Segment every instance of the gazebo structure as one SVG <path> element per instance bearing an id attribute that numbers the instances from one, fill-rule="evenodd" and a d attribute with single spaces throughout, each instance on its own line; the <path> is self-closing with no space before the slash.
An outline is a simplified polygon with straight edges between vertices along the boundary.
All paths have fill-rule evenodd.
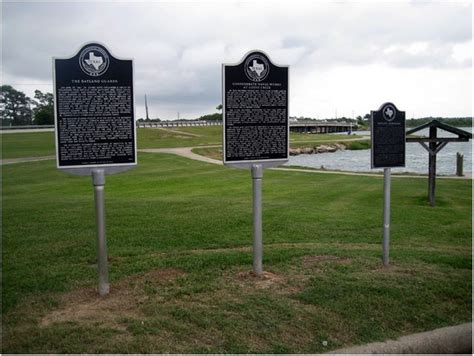
<path id="1" fill-rule="evenodd" d="M 407 131 L 406 134 L 406 142 L 418 142 L 429 152 L 429 177 L 428 192 L 429 202 L 431 206 L 435 206 L 435 191 L 436 169 L 436 154 L 450 142 L 465 142 L 472 139 L 472 133 L 460 129 L 443 123 L 436 120 L 430 122 Z M 407 136 L 426 128 L 429 128 L 429 137 L 409 137 Z M 457 136 L 458 137 L 438 137 L 438 129 L 446 131 Z"/>

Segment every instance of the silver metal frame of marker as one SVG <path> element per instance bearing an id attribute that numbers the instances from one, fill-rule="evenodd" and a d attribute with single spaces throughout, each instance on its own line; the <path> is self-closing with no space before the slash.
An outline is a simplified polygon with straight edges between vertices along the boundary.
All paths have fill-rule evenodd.
<path id="1" fill-rule="evenodd" d="M 371 128 L 371 169 L 386 168 L 394 168 L 405 167 L 406 165 L 406 143 L 405 141 L 405 146 L 404 155 L 405 153 L 404 162 L 405 163 L 403 166 L 381 167 L 375 167 L 374 164 L 374 150 L 373 146 L 374 142 L 373 143 L 374 134 L 373 115 L 374 111 L 372 109 L 371 111 L 371 120 L 370 124 Z M 397 111 L 405 113 L 405 112 L 399 110 L 395 104 L 391 102 L 386 102 L 381 105 L 377 111 L 381 111 L 383 107 L 390 104 L 390 105 L 394 106 Z M 406 132 L 406 117 L 403 124 L 403 131 Z"/>
<path id="2" fill-rule="evenodd" d="M 268 54 L 261 50 L 256 49 L 247 52 L 242 58 L 240 62 L 234 63 L 222 63 L 222 95 L 223 117 L 223 161 L 224 165 L 232 166 L 237 168 L 246 169 L 250 168 L 256 164 L 260 164 L 264 168 L 274 167 L 282 164 L 288 162 L 289 158 L 290 142 L 289 115 L 290 99 L 289 101 L 290 83 L 290 69 L 289 65 L 280 65 L 273 62 Z M 269 59 L 270 63 L 278 67 L 284 68 L 288 68 L 288 77 L 287 100 L 288 103 L 287 108 L 287 157 L 282 159 L 256 160 L 247 160 L 226 162 L 226 151 L 225 130 L 226 126 L 225 119 L 225 66 L 236 66 L 242 64 L 247 56 L 254 52 L 259 52 L 264 54 Z"/>
<path id="3" fill-rule="evenodd" d="M 109 175 L 126 171 L 138 165 L 137 148 L 137 129 L 135 123 L 135 115 L 136 111 L 135 104 L 135 88 L 134 84 L 135 80 L 134 62 L 134 58 L 122 58 L 114 55 L 105 44 L 98 41 L 91 41 L 81 45 L 77 51 L 71 57 L 53 57 L 52 63 L 53 77 L 53 93 L 54 103 L 55 135 L 56 164 L 57 168 L 68 173 L 81 176 L 90 176 L 93 170 L 104 169 L 106 175 Z M 93 44 L 98 44 L 102 46 L 115 58 L 119 60 L 131 60 L 132 64 L 132 89 L 133 87 L 132 103 L 134 116 L 133 116 L 134 144 L 135 161 L 130 163 L 106 164 L 87 165 L 69 166 L 59 166 L 58 147 L 58 135 L 57 131 L 58 127 L 57 120 L 58 120 L 57 115 L 56 80 L 55 61 L 58 59 L 70 59 L 76 56 L 82 48 L 88 45 L 92 45 Z"/>

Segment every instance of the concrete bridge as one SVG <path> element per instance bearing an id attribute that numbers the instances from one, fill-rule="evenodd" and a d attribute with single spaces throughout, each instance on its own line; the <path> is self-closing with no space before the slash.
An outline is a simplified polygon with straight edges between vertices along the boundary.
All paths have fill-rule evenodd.
<path id="1" fill-rule="evenodd" d="M 212 121 L 186 121 L 172 121 L 150 122 L 136 122 L 137 128 L 163 128 L 184 127 L 207 126 L 215 126 L 222 125 L 222 121 L 218 120 Z"/>
<path id="2" fill-rule="evenodd" d="M 345 132 L 351 130 L 355 130 L 358 126 L 345 123 L 331 123 L 310 121 L 306 122 L 300 122 L 290 122 L 290 131 L 304 133 L 326 133 Z M 136 122 L 137 128 L 170 128 L 185 127 L 208 126 L 217 126 L 222 125 L 222 121 L 218 120 L 212 121 L 186 121 L 181 121 L 144 122 Z M 24 126 L 0 126 L 0 133 L 19 132 L 53 131 L 54 131 L 54 125 L 26 125 Z"/>
<path id="3" fill-rule="evenodd" d="M 290 131 L 304 133 L 327 133 L 344 132 L 357 129 L 357 125 L 352 125 L 348 123 L 332 123 L 312 121 L 306 122 L 290 122 Z M 213 126 L 222 125 L 222 121 L 173 121 L 151 122 L 137 122 L 137 128 L 165 128 L 182 127 L 205 126 Z"/>
<path id="4" fill-rule="evenodd" d="M 353 125 L 344 122 L 340 123 L 330 122 L 332 123 L 317 121 L 311 121 L 303 122 L 300 121 L 296 122 L 290 122 L 290 132 L 309 133 L 331 133 L 351 131 L 356 129 L 358 125 Z"/>

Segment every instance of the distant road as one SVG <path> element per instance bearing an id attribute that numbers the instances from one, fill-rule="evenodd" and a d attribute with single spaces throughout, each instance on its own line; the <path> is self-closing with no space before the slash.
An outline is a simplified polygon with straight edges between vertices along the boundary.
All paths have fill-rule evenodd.
<path id="1" fill-rule="evenodd" d="M 22 133 L 41 132 L 54 132 L 54 128 L 36 128 L 32 129 L 8 129 L 0 130 L 0 134 Z"/>

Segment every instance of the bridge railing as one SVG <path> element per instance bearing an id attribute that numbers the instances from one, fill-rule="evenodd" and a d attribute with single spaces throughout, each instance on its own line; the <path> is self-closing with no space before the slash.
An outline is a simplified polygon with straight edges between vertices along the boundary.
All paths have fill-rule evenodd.
<path id="1" fill-rule="evenodd" d="M 136 122 L 137 128 L 163 128 L 184 127 L 207 126 L 215 126 L 222 125 L 222 120 L 216 120 L 214 121 L 173 121 L 151 122 Z"/>

